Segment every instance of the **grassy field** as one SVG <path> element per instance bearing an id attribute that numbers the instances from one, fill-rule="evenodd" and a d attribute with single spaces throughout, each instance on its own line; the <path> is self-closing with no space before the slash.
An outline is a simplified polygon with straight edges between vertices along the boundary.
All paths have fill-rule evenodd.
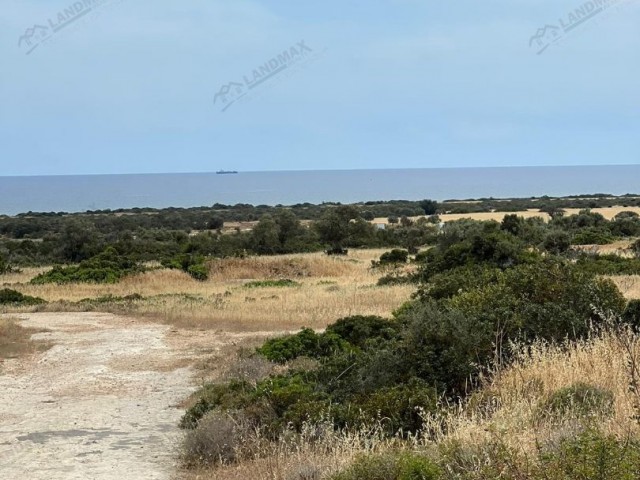
<path id="1" fill-rule="evenodd" d="M 488 220 L 502 221 L 505 215 L 512 214 L 516 214 L 524 218 L 539 217 L 549 221 L 549 215 L 536 209 L 530 209 L 525 211 L 507 212 L 485 212 L 458 214 L 445 214 L 439 215 L 442 222 L 456 221 L 462 219 L 469 219 L 481 221 L 490 221 Z M 640 207 L 631 207 L 615 206 L 617 207 L 597 208 L 591 209 L 592 212 L 601 214 L 608 220 L 613 219 L 619 213 L 625 211 L 632 211 L 640 214 Z M 565 215 L 571 215 L 578 214 L 581 209 L 573 208 L 565 209 Z M 384 224 L 388 223 L 388 218 L 377 218 L 372 222 Z M 412 217 L 412 220 L 416 220 L 422 217 Z"/>
<path id="2" fill-rule="evenodd" d="M 384 250 L 352 251 L 348 257 L 329 257 L 323 254 L 310 254 L 218 260 L 211 262 L 211 278 L 205 282 L 197 282 L 183 272 L 163 269 L 129 277 L 114 285 L 79 284 L 65 285 L 30 285 L 25 283 L 43 269 L 25 269 L 22 273 L 0 276 L 0 283 L 26 294 L 42 298 L 53 303 L 37 308 L 52 311 L 75 311 L 89 308 L 139 316 L 170 323 L 181 327 L 225 330 L 233 332 L 268 331 L 285 331 L 303 327 L 322 328 L 339 318 L 354 314 L 371 314 L 387 316 L 409 298 L 414 289 L 412 286 L 394 286 L 376 287 L 376 281 L 382 274 L 369 268 L 372 260 L 378 258 Z M 289 279 L 296 283 L 288 286 L 271 285 L 267 282 L 255 285 L 250 282 L 279 279 Z M 121 297 L 140 295 L 141 299 L 111 301 L 103 297 L 108 296 Z M 85 299 L 94 299 L 93 302 L 74 303 Z"/>

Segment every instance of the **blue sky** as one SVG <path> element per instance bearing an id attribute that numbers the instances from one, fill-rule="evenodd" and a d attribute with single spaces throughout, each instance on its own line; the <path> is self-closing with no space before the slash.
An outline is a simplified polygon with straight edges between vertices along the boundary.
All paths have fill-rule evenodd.
<path id="1" fill-rule="evenodd" d="M 632 0 L 622 1 L 575 27 L 538 56 L 529 41 L 540 27 L 568 25 L 585 0 L 460 0 L 449 2 L 431 0 L 331 1 L 320 2 L 239 0 L 110 0 L 52 35 L 27 56 L 25 43 L 18 45 L 27 28 L 39 25 L 53 30 L 59 14 L 73 6 L 75 0 L 4 0 L 0 21 L 0 175 L 190 172 L 236 169 L 241 171 L 539 165 L 640 164 L 640 28 L 640 4 Z M 269 79 L 224 112 L 214 97 L 223 85 L 250 77 L 253 70 L 302 41 L 311 50 L 302 61 Z"/>

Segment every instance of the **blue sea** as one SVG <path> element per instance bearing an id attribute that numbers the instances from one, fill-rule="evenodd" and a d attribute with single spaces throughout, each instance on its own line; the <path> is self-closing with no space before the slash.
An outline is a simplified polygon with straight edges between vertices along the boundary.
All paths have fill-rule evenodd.
<path id="1" fill-rule="evenodd" d="M 214 173 L 58 176 L 0 177 L 0 214 L 13 215 L 26 212 L 78 212 L 92 210 L 144 207 L 182 207 L 209 206 L 215 203 L 230 204 L 239 203 L 277 205 L 289 205 L 298 203 L 347 202 L 400 199 L 413 200 L 428 198 L 439 200 L 496 197 L 560 196 L 597 193 L 623 194 L 640 192 L 640 165 L 619 166 L 517 167 L 365 170 L 245 172 L 223 175 Z"/>

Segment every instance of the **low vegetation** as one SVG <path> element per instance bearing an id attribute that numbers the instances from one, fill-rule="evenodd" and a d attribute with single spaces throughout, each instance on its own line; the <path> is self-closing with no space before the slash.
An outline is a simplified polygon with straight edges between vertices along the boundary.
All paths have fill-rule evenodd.
<path id="1" fill-rule="evenodd" d="M 33 215 L 0 220 L 1 274 L 11 288 L 0 291 L 0 302 L 7 311 L 30 309 L 112 311 L 155 318 L 184 327 L 273 332 L 271 337 L 226 366 L 224 375 L 207 382 L 190 398 L 180 426 L 186 431 L 181 456 L 185 467 L 206 478 L 377 479 L 513 479 L 636 478 L 640 467 L 639 385 L 640 341 L 635 329 L 640 325 L 640 215 L 624 209 L 607 216 L 590 209 L 624 203 L 629 208 L 640 205 L 638 197 L 592 197 L 432 202 L 370 202 L 353 205 L 294 206 L 289 208 L 239 206 L 204 209 L 123 212 L 119 217 L 102 211 L 81 215 Z M 500 214 L 500 221 L 450 220 L 452 215 L 474 212 L 493 215 L 516 207 L 534 209 L 524 215 Z M 52 260 L 65 266 L 35 272 L 29 282 L 28 271 Z M 254 222 L 229 229 L 232 219 Z M 23 274 L 10 273 L 8 263 L 22 267 Z"/>

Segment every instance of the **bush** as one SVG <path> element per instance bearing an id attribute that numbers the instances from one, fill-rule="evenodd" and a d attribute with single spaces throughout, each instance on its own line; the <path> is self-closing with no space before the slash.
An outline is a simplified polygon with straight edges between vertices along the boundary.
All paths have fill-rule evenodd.
<path id="1" fill-rule="evenodd" d="M 217 412 L 213 412 L 208 414 L 200 421 L 195 429 L 189 431 L 184 438 L 182 458 L 186 467 L 198 467 L 232 463 L 242 456 L 242 447 L 247 448 L 247 440 L 250 434 L 250 429 L 240 421 L 229 414 Z"/>
<path id="2" fill-rule="evenodd" d="M 34 297 L 22 294 L 22 293 L 15 290 L 5 288 L 5 289 L 0 290 L 0 305 L 21 306 L 30 306 L 44 304 L 48 302 L 38 297 Z"/>
<path id="3" fill-rule="evenodd" d="M 605 480 L 636 480 L 640 471 L 640 444 L 635 440 L 620 440 L 612 436 L 606 436 L 596 431 L 586 431 L 577 437 L 563 440 L 559 446 L 540 454 L 540 467 L 533 477 L 548 480 L 592 479 Z"/>
<path id="4" fill-rule="evenodd" d="M 612 243 L 615 239 L 609 232 L 602 229 L 591 228 L 587 228 L 576 233 L 573 238 L 572 244 L 577 245 L 604 245 Z"/>
<path id="5" fill-rule="evenodd" d="M 635 299 L 630 301 L 629 301 L 622 315 L 623 322 L 627 323 L 632 326 L 636 328 L 640 328 L 640 300 Z"/>
<path id="6" fill-rule="evenodd" d="M 30 283 L 35 284 L 41 284 L 54 283 L 58 284 L 75 283 L 116 283 L 124 276 L 144 270 L 136 264 L 133 260 L 125 256 L 120 255 L 113 247 L 109 247 L 101 253 L 87 260 L 82 261 L 79 265 L 64 267 L 58 266 L 49 271 L 39 275 L 32 279 Z"/>
<path id="7" fill-rule="evenodd" d="M 419 454 L 406 452 L 402 453 L 391 452 L 382 454 L 362 456 L 357 458 L 352 464 L 341 472 L 331 477 L 332 480 L 434 480 L 445 478 L 439 466 L 427 457 Z"/>
<path id="8" fill-rule="evenodd" d="M 181 254 L 171 258 L 163 260 L 160 264 L 165 268 L 182 270 L 196 280 L 201 281 L 206 281 L 209 277 L 209 270 L 205 263 L 205 259 L 202 255 L 192 254 Z"/>
<path id="9" fill-rule="evenodd" d="M 240 409 L 248 404 L 250 399 L 253 388 L 247 382 L 235 380 L 225 384 L 206 384 L 197 394 L 198 399 L 194 405 L 187 409 L 180 422 L 180 427 L 186 429 L 193 429 L 197 427 L 199 421 L 208 413 L 216 409 L 223 411 L 235 411 Z"/>
<path id="10" fill-rule="evenodd" d="M 319 358 L 328 356 L 337 351 L 349 349 L 349 344 L 334 333 L 328 332 L 323 334 L 319 334 L 308 328 L 304 328 L 302 331 L 296 334 L 269 340 L 261 347 L 257 349 L 259 353 L 269 360 L 280 363 L 283 363 L 303 356 L 311 358 Z"/>
<path id="11" fill-rule="evenodd" d="M 561 254 L 567 252 L 571 246 L 571 239 L 568 233 L 562 230 L 556 230 L 548 233 L 545 237 L 542 245 L 544 249 L 553 254 Z"/>
<path id="12" fill-rule="evenodd" d="M 372 339 L 379 338 L 389 339 L 396 335 L 399 326 L 398 324 L 378 316 L 350 316 L 338 320 L 327 327 L 326 333 L 330 334 L 334 334 L 354 346 L 363 348 L 368 341 Z"/>
<path id="13" fill-rule="evenodd" d="M 597 415 L 608 415 L 612 413 L 614 397 L 612 392 L 586 383 L 579 382 L 556 391 L 538 406 L 538 412 L 536 416 L 540 421 L 547 419 L 556 420 L 561 420 L 569 415 L 582 418 Z"/>
<path id="14" fill-rule="evenodd" d="M 187 272 L 190 276 L 196 280 L 201 281 L 205 281 L 209 278 L 209 274 L 208 269 L 205 264 L 194 264 L 196 265 L 191 265 L 187 268 Z"/>
<path id="15" fill-rule="evenodd" d="M 408 260 L 409 253 L 407 250 L 399 249 L 394 249 L 390 251 L 383 253 L 378 261 L 372 261 L 372 267 L 378 267 L 392 265 L 402 264 L 406 264 Z"/>
<path id="16" fill-rule="evenodd" d="M 295 287 L 299 287 L 302 285 L 295 281 L 288 279 L 280 279 L 278 280 L 268 280 L 254 281 L 244 284 L 244 288 L 278 288 Z"/>
<path id="17" fill-rule="evenodd" d="M 582 270 L 592 275 L 635 275 L 640 274 L 640 258 L 625 258 L 615 254 L 597 255 L 582 254 L 577 258 L 576 265 Z"/>

